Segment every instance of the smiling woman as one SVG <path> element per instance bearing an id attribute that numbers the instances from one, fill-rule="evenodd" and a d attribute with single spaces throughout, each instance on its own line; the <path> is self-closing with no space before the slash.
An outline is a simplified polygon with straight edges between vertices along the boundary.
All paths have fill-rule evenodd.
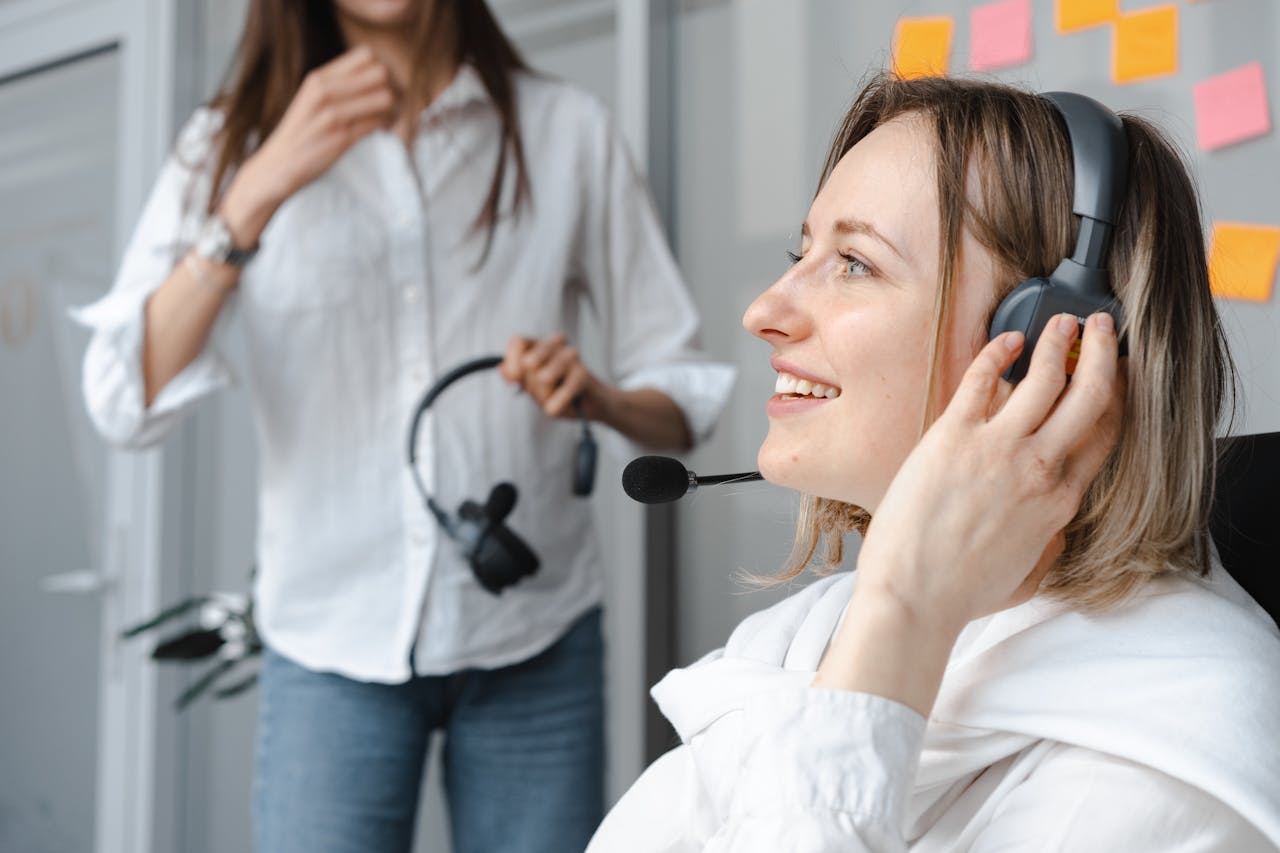
<path id="1" fill-rule="evenodd" d="M 1273 850 L 1280 841 L 1280 756 L 1268 721 L 1279 703 L 1280 637 L 1267 615 L 1221 570 L 1207 536 L 1215 426 L 1226 407 L 1232 370 L 1209 291 L 1195 190 L 1175 151 L 1156 127 L 1130 116 L 1120 118 L 1128 173 L 1104 266 L 1119 305 L 1083 318 L 1060 313 L 1037 332 L 1027 374 L 1015 388 L 1001 378 L 1029 344 L 1021 331 L 987 336 L 997 304 L 1022 281 L 1052 273 L 1086 232 L 1073 212 L 1075 132 L 1048 98 L 986 82 L 880 77 L 861 93 L 836 136 L 791 269 L 748 308 L 743 325 L 770 346 L 778 380 L 758 461 L 765 478 L 801 492 L 805 501 L 794 560 L 781 576 L 798 575 L 826 537 L 826 570 L 839 563 L 844 533 L 863 533 L 856 574 L 837 574 L 741 624 L 723 649 L 659 682 L 653 694 L 684 742 L 651 767 L 600 827 L 591 851 L 744 851 Z"/>

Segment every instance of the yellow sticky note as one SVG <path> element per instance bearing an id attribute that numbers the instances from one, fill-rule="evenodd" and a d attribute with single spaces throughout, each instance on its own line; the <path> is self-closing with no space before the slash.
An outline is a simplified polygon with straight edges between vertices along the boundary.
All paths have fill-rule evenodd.
<path id="1" fill-rule="evenodd" d="M 1117 83 L 1127 83 L 1175 74 L 1178 66 L 1178 7 L 1173 3 L 1122 15 L 1116 21 L 1113 38 L 1113 80 Z"/>
<path id="2" fill-rule="evenodd" d="M 1214 223 L 1209 260 L 1211 291 L 1215 297 L 1264 302 L 1270 298 L 1280 256 L 1280 227 L 1235 223 Z"/>
<path id="3" fill-rule="evenodd" d="M 893 72 L 903 80 L 929 76 L 946 76 L 955 21 L 949 16 L 902 18 L 895 27 L 893 51 Z"/>
<path id="4" fill-rule="evenodd" d="M 1058 33 L 1068 33 L 1112 22 L 1119 17 L 1118 0 L 1056 0 L 1056 27 Z"/>

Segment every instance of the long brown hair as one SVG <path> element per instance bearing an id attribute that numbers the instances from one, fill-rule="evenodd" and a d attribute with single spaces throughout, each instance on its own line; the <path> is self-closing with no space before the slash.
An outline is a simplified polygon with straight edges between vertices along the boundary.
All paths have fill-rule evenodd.
<path id="1" fill-rule="evenodd" d="M 342 54 L 347 48 L 332 0 L 252 0 L 228 80 L 210 102 L 225 117 L 216 141 L 216 162 L 208 210 L 214 211 L 229 176 L 277 126 L 308 73 Z M 473 64 L 500 118 L 502 140 L 487 196 L 474 225 L 488 226 L 491 239 L 509 158 L 514 159 L 516 171 L 515 206 L 520 207 L 529 197 L 529 185 L 517 114 L 514 73 L 531 69 L 503 33 L 484 0 L 431 0 L 428 14 L 418 14 L 413 41 L 420 56 L 437 47 L 441 38 L 441 26 L 453 28 L 454 61 Z M 410 90 L 421 87 L 417 69 Z"/>
<path id="2" fill-rule="evenodd" d="M 1236 374 L 1210 292 L 1198 196 L 1182 155 L 1157 127 L 1137 116 L 1122 116 L 1129 147 L 1129 180 L 1107 262 L 1113 288 L 1123 305 L 1129 350 L 1124 424 L 1119 443 L 1085 496 L 1076 517 L 1066 529 L 1066 550 L 1042 587 L 1047 594 L 1089 611 L 1119 602 L 1153 576 L 1176 570 L 1199 575 L 1208 567 L 1208 524 L 1215 470 L 1214 428 L 1233 402 Z M 1026 278 L 1048 275 L 1073 249 L 1079 225 L 1072 212 L 1073 165 L 1064 122 L 1048 102 L 1032 93 L 990 82 L 937 77 L 907 80 L 879 74 L 863 90 L 845 117 L 829 150 L 819 189 L 846 152 L 874 129 L 895 117 L 911 114 L 925 118 L 934 135 L 941 243 L 923 434 L 945 405 L 937 386 L 963 232 L 967 230 L 992 254 L 999 276 L 991 312 L 1008 292 Z M 872 517 L 862 508 L 829 499 L 805 496 L 792 560 L 777 580 L 798 576 L 825 538 L 825 569 L 841 563 L 845 531 L 866 532 Z"/>

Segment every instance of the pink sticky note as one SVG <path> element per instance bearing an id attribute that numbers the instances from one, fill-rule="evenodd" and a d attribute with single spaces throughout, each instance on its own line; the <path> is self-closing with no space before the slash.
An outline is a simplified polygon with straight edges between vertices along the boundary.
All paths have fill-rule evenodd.
<path id="1" fill-rule="evenodd" d="M 1029 62 L 1032 55 L 1032 15 L 1031 0 L 1002 0 L 973 8 L 970 15 L 970 32 L 969 71 L 988 71 Z"/>
<path id="2" fill-rule="evenodd" d="M 1205 150 L 1213 150 L 1268 133 L 1271 128 L 1265 81 L 1262 67 L 1259 62 L 1254 62 L 1204 80 L 1194 86 L 1194 100 L 1199 148 Z"/>

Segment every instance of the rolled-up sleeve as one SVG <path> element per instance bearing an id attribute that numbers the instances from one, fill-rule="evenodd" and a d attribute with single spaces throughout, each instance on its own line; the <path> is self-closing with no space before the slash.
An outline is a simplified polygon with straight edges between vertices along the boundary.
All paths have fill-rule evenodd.
<path id="1" fill-rule="evenodd" d="M 706 853 L 768 851 L 772 853 L 835 853 L 889 853 L 906 849 L 902 831 L 905 807 L 913 785 L 926 725 L 924 718 L 904 705 L 870 694 L 813 688 L 762 694 L 750 700 L 744 709 L 743 734 L 748 746 L 727 821 L 705 848 Z"/>
<path id="2" fill-rule="evenodd" d="M 209 194 L 208 156 L 221 121 L 219 113 L 202 108 L 186 124 L 152 191 L 126 249 L 111 290 L 97 302 L 71 310 L 72 318 L 93 331 L 83 365 L 82 388 L 89 415 L 104 439 L 121 446 L 140 447 L 158 442 L 193 403 L 231 380 L 231 373 L 219 350 L 220 328 L 226 320 L 225 311 L 203 351 L 162 389 L 150 406 L 146 405 L 142 368 L 145 305 L 151 294 L 163 283 L 193 239 L 203 215 Z"/>
<path id="3" fill-rule="evenodd" d="M 914 782 L 926 725 L 924 718 L 908 707 L 873 694 L 806 688 L 770 691 L 751 696 L 733 715 L 739 724 L 733 739 L 742 745 L 738 764 L 726 766 L 723 753 L 700 754 L 699 735 L 654 764 L 608 815 L 588 853 L 693 853 L 893 853 L 907 849 L 903 835 L 904 813 Z M 706 792 L 731 785 L 726 811 L 714 815 L 719 798 Z"/>
<path id="4" fill-rule="evenodd" d="M 670 251 L 644 181 L 635 168 L 621 138 L 602 120 L 600 173 L 588 188 L 589 236 L 584 247 L 586 267 L 582 272 L 603 324 L 611 374 L 621 389 L 655 388 L 670 397 L 682 411 L 695 444 L 708 438 L 726 403 L 737 373 L 732 366 L 711 360 L 699 348 L 699 316 Z"/>

